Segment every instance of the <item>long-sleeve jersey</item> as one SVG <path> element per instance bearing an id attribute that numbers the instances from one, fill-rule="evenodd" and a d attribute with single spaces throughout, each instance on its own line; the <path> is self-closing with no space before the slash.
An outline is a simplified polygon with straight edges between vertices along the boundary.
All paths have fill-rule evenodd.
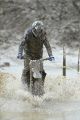
<path id="1" fill-rule="evenodd" d="M 21 43 L 19 47 L 19 53 L 22 54 L 23 54 L 23 49 L 24 51 L 24 55 L 26 56 L 27 54 L 30 58 L 31 59 L 40 59 L 42 57 L 43 53 L 43 44 L 46 48 L 49 56 L 52 56 L 52 53 L 51 48 L 46 36 L 46 33 L 44 33 L 40 36 L 36 36 L 38 37 L 34 36 L 34 35 L 31 29 L 30 29 L 25 33 L 24 38 L 24 39 Z"/>

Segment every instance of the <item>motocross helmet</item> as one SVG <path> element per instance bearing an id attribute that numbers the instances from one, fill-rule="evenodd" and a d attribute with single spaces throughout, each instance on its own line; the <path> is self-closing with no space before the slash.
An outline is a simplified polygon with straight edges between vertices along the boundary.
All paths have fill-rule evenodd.
<path id="1" fill-rule="evenodd" d="M 44 25 L 42 21 L 35 21 L 34 23 L 33 21 L 32 27 L 32 31 L 33 33 L 36 37 L 41 35 L 43 33 L 44 29 Z"/>

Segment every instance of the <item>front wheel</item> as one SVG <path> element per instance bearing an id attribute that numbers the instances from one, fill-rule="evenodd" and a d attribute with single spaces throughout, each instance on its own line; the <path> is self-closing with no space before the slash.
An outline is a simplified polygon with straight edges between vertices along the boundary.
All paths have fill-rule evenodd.
<path id="1" fill-rule="evenodd" d="M 44 84 L 42 80 L 38 79 L 36 79 L 33 85 L 33 87 L 32 94 L 35 95 L 42 96 L 44 93 Z"/>

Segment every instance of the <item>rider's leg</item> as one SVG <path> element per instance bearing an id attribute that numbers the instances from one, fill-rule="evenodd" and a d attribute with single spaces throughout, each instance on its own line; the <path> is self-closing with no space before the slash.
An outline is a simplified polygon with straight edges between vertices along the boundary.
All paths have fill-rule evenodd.
<path id="1" fill-rule="evenodd" d="M 45 71 L 43 69 L 42 74 L 42 78 L 43 84 L 44 86 L 44 83 L 46 75 Z"/>
<path id="2" fill-rule="evenodd" d="M 28 88 L 30 84 L 30 72 L 25 69 L 24 68 L 22 75 L 22 79 L 21 77 L 22 81 L 22 82 L 25 86 L 26 83 Z"/>
<path id="3" fill-rule="evenodd" d="M 43 67 L 43 63 L 41 63 L 41 71 L 43 84 L 44 87 L 44 83 L 46 75 L 46 74 Z"/>
<path id="4" fill-rule="evenodd" d="M 27 58 L 28 59 L 24 59 L 24 67 L 22 75 L 22 79 L 21 77 L 22 81 L 22 82 L 24 85 L 24 87 L 26 83 L 28 88 L 29 88 L 30 84 L 30 74 L 29 63 L 29 59 Z"/>

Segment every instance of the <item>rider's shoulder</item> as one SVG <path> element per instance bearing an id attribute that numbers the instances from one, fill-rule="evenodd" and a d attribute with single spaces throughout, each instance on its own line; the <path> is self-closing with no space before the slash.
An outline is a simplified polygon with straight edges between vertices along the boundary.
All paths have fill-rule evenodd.
<path id="1" fill-rule="evenodd" d="M 28 35 L 32 33 L 32 29 L 30 28 L 29 28 L 25 30 L 24 35 L 24 36 Z"/>
<path id="2" fill-rule="evenodd" d="M 31 37 L 32 35 L 32 29 L 31 28 L 27 28 L 29 29 L 25 30 L 24 36 L 24 40 L 28 41 Z"/>

